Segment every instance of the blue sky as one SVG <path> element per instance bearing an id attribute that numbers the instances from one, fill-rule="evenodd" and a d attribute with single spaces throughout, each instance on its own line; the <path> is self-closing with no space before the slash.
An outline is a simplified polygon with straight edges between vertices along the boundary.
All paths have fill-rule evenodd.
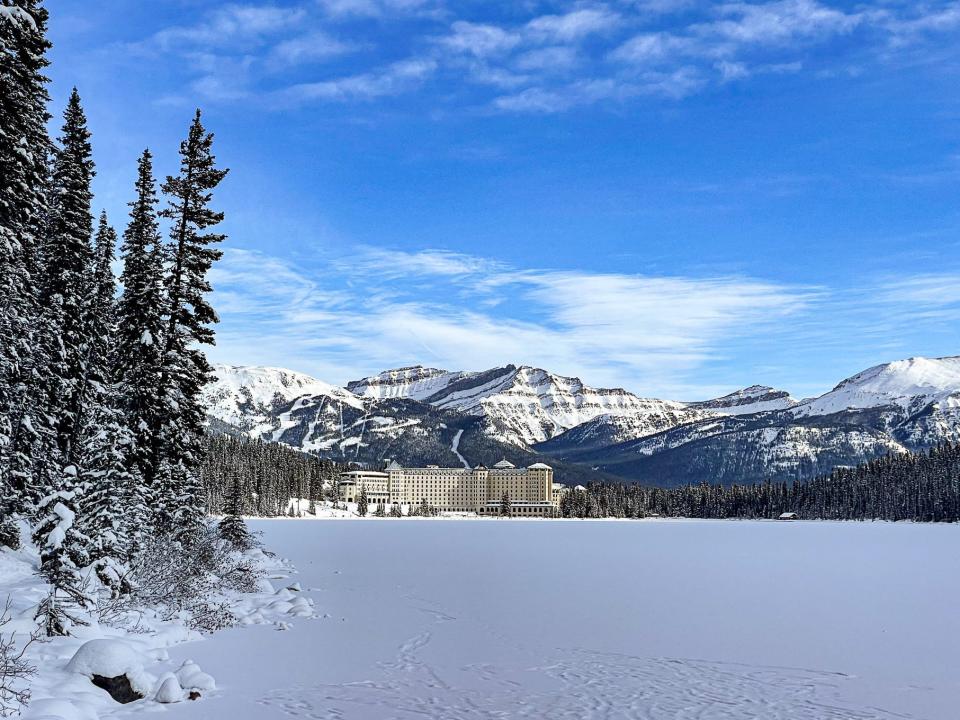
<path id="1" fill-rule="evenodd" d="M 203 108 L 222 163 L 232 169 L 215 201 L 227 213 L 225 257 L 214 277 L 221 324 L 213 360 L 292 367 L 338 384 L 385 368 L 418 363 L 453 369 L 481 369 L 508 362 L 532 364 L 651 396 L 697 399 L 759 382 L 808 396 L 869 365 L 906 356 L 960 354 L 960 2 L 871 2 L 632 0 L 585 1 L 305 0 L 227 3 L 186 0 L 68 2 L 51 0 L 54 96 L 58 109 L 76 84 L 88 110 L 98 165 L 96 199 L 122 227 L 139 151 L 150 145 L 164 174 L 175 169 L 177 144 L 196 105 Z"/>

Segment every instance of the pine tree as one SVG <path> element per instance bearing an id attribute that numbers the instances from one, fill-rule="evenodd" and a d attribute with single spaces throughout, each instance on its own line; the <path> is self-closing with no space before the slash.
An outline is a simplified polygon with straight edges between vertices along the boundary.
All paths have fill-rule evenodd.
<path id="1" fill-rule="evenodd" d="M 64 115 L 63 134 L 54 167 L 54 195 L 45 253 L 44 313 L 41 319 L 43 367 L 39 367 L 42 409 L 53 420 L 49 435 L 41 435 L 44 446 L 32 448 L 43 460 L 38 485 L 47 489 L 47 494 L 40 502 L 33 537 L 40 551 L 42 574 L 54 588 L 46 619 L 48 630 L 54 633 L 67 632 L 62 612 L 56 606 L 57 593 L 62 592 L 71 600 L 82 603 L 80 568 L 89 561 L 90 538 L 84 534 L 76 520 L 83 503 L 84 485 L 79 476 L 78 465 L 82 448 L 81 437 L 86 407 L 92 346 L 89 335 L 89 297 L 92 283 L 92 248 L 91 181 L 94 173 L 88 130 L 78 94 L 74 89 Z"/>
<path id="2" fill-rule="evenodd" d="M 382 517 L 386 517 L 386 511 L 384 503 L 378 503 L 374 512 L 374 516 L 382 518 Z"/>
<path id="3" fill-rule="evenodd" d="M 366 517 L 368 510 L 368 500 L 365 488 L 361 487 L 360 493 L 357 498 L 357 506 L 358 514 L 362 517 Z"/>
<path id="4" fill-rule="evenodd" d="M 508 517 L 512 514 L 512 505 L 510 497 L 508 493 L 504 492 L 501 498 L 500 504 L 500 508 L 499 512 L 501 516 Z"/>
<path id="5" fill-rule="evenodd" d="M 90 136 L 78 93 L 74 88 L 64 114 L 61 143 L 56 155 L 53 173 L 53 203 L 45 248 L 44 329 L 47 340 L 46 396 L 49 414 L 56 419 L 55 439 L 62 463 L 67 467 L 75 464 L 88 370 L 87 306 L 86 301 L 92 257 L 93 217 L 91 213 L 91 184 L 94 174 Z"/>
<path id="6" fill-rule="evenodd" d="M 96 237 L 90 283 L 93 289 L 87 313 L 88 349 L 88 386 L 82 438 L 81 475 L 84 485 L 84 512 L 81 517 L 81 526 L 84 534 L 91 539 L 90 558 L 97 577 L 116 595 L 128 592 L 126 561 L 139 546 L 146 514 L 142 497 L 140 477 L 132 467 L 131 458 L 134 454 L 134 437 L 123 421 L 121 396 L 117 385 L 112 382 L 110 370 L 110 351 L 115 335 L 115 300 L 116 283 L 112 271 L 116 234 L 102 212 Z"/>
<path id="7" fill-rule="evenodd" d="M 32 450 L 40 438 L 34 428 L 47 418 L 37 406 L 33 331 L 37 324 L 38 300 L 36 292 L 41 238 L 46 217 L 47 169 L 51 145 L 47 130 L 48 79 L 44 76 L 50 44 L 46 37 L 48 14 L 35 0 L 4 0 L 0 5 L 0 195 L 0 323 L 0 523 L 10 524 L 12 513 L 21 513 L 42 494 L 33 479 Z"/>
<path id="8" fill-rule="evenodd" d="M 238 550 L 248 550 L 251 546 L 251 537 L 243 518 L 245 507 L 243 485 L 239 474 L 235 474 L 230 489 L 225 515 L 219 524 L 219 533 Z"/>
<path id="9" fill-rule="evenodd" d="M 121 248 L 123 263 L 121 278 L 123 293 L 117 305 L 117 320 L 112 369 L 119 393 L 123 400 L 123 423 L 134 438 L 133 454 L 128 469 L 142 479 L 143 501 L 153 508 L 157 502 L 155 461 L 158 451 L 156 433 L 162 415 L 161 386 L 163 326 L 163 248 L 157 214 L 157 194 L 150 151 L 145 149 L 138 163 L 138 175 L 135 187 L 136 198 L 130 204 L 130 217 Z"/>
<path id="10" fill-rule="evenodd" d="M 71 612 L 72 606 L 87 607 L 90 601 L 83 589 L 81 570 L 90 560 L 87 550 L 91 540 L 83 534 L 77 523 L 77 513 L 81 499 L 81 487 L 75 466 L 64 467 L 58 487 L 49 495 L 41 500 L 38 507 L 38 521 L 35 527 L 33 538 L 40 552 L 41 573 L 51 586 L 51 594 L 38 610 L 37 617 L 42 620 L 47 636 L 68 635 L 72 625 L 78 622 Z"/>
<path id="11" fill-rule="evenodd" d="M 212 151 L 213 135 L 206 133 L 198 110 L 186 139 L 180 146 L 180 175 L 168 177 L 162 188 L 170 199 L 168 208 L 161 214 L 172 222 L 170 258 L 172 268 L 168 283 L 167 308 L 169 316 L 165 333 L 161 385 L 163 413 L 158 426 L 159 448 L 154 460 L 158 475 L 160 523 L 169 525 L 177 537 L 187 539 L 200 530 L 205 515 L 203 489 L 198 473 L 202 460 L 205 414 L 200 395 L 211 376 L 211 368 L 200 346 L 214 344 L 214 333 L 210 326 L 218 320 L 206 297 L 211 289 L 207 276 L 210 267 L 223 253 L 214 247 L 224 239 L 223 235 L 206 231 L 223 221 L 223 214 L 209 209 L 212 193 L 228 172 L 216 167 Z"/>

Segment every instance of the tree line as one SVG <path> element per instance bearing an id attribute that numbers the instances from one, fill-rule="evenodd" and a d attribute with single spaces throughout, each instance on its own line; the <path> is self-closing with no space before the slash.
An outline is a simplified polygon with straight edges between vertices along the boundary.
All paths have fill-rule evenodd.
<path id="1" fill-rule="evenodd" d="M 336 499 L 332 496 L 339 474 L 346 469 L 343 465 L 279 444 L 224 435 L 209 435 L 205 441 L 206 452 L 201 474 L 205 488 L 207 509 L 214 515 L 229 514 L 232 494 L 238 492 L 239 500 L 236 514 L 266 517 L 288 515 L 292 506 L 296 512 L 296 500 L 305 500 L 308 504 L 301 510 L 313 512 L 312 505 L 325 499 Z"/>
<path id="2" fill-rule="evenodd" d="M 802 519 L 851 520 L 908 520 L 920 522 L 960 522 L 960 444 L 943 443 L 925 452 L 890 455 L 850 468 L 836 468 L 829 474 L 806 481 L 721 486 L 704 483 L 671 489 L 654 488 L 628 484 L 593 483 L 582 490 L 573 490 L 562 499 L 560 510 L 564 517 L 607 517 L 640 518 L 652 515 L 699 518 L 778 518 L 782 513 L 795 512 Z"/>
<path id="3" fill-rule="evenodd" d="M 224 236 L 215 230 L 224 215 L 211 207 L 212 194 L 228 172 L 216 166 L 212 135 L 205 130 L 198 110 L 179 149 L 179 167 L 158 185 L 149 149 L 141 154 L 121 240 L 104 212 L 95 218 L 91 185 L 96 172 L 87 120 L 78 90 L 69 94 L 58 139 L 48 136 L 48 13 L 39 0 L 0 0 L 0 306 L 0 544 L 19 544 L 18 521 L 28 521 L 41 559 L 40 572 L 53 588 L 37 616 L 48 635 L 67 634 L 76 618 L 70 609 L 87 609 L 92 601 L 85 587 L 90 569 L 114 597 L 134 592 L 129 575 L 148 539 L 170 537 L 170 552 L 186 552 L 207 533 L 204 488 L 200 473 L 204 452 L 205 412 L 199 395 L 212 374 L 202 347 L 213 344 L 216 315 L 207 298 L 211 289 L 207 276 Z M 120 295 L 111 269 L 118 243 L 122 265 Z"/>

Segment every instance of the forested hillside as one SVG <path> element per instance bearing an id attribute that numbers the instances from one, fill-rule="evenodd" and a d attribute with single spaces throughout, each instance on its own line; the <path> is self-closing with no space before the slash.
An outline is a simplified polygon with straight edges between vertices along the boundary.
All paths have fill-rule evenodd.
<path id="1" fill-rule="evenodd" d="M 235 483 L 239 482 L 243 501 L 242 514 L 268 517 L 286 514 L 292 499 L 306 500 L 308 504 L 301 509 L 308 512 L 311 503 L 324 499 L 324 486 L 329 490 L 344 466 L 278 444 L 221 435 L 207 437 L 205 459 L 201 471 L 206 493 L 208 511 L 216 516 L 229 510 L 229 497 Z"/>
<path id="2" fill-rule="evenodd" d="M 673 489 L 652 488 L 629 484 L 594 483 L 583 490 L 574 490 L 563 499 L 561 510 L 564 517 L 643 517 L 651 515 L 702 518 L 775 518 L 786 512 L 794 512 L 804 519 L 857 520 L 909 520 L 921 522 L 954 522 L 960 520 L 960 444 L 944 443 L 924 453 L 891 455 L 851 468 L 837 468 L 832 473 L 805 482 L 721 486 L 708 484 L 690 485 Z"/>

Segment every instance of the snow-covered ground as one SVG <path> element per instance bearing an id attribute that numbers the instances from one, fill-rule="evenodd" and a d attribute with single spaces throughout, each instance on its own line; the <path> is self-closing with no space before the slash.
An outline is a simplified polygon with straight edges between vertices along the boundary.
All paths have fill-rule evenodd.
<path id="1" fill-rule="evenodd" d="M 29 683 L 32 699 L 22 714 L 26 720 L 97 720 L 101 718 L 133 716 L 190 701 L 191 693 L 200 704 L 217 695 L 216 680 L 186 654 L 178 652 L 176 660 L 170 657 L 170 648 L 179 645 L 196 649 L 209 637 L 189 628 L 180 618 L 164 620 L 155 613 L 143 609 L 123 616 L 123 622 L 106 622 L 95 612 L 74 611 L 75 616 L 86 624 L 75 627 L 73 637 L 43 638 L 29 645 L 24 658 L 37 671 Z M 289 577 L 292 570 L 286 562 L 253 548 L 247 555 L 264 573 L 255 593 L 224 592 L 222 597 L 239 626 L 261 625 L 275 630 L 285 630 L 290 622 L 315 617 L 312 602 Z M 19 649 L 36 627 L 34 616 L 37 605 L 50 589 L 36 574 L 38 559 L 35 549 L 29 546 L 17 551 L 0 550 L 0 608 L 9 597 L 8 620 L 0 629 L 7 638 L 13 632 Z M 95 674 L 110 678 L 126 674 L 133 689 L 144 699 L 122 706 L 90 681 Z"/>
<path id="2" fill-rule="evenodd" d="M 878 523 L 812 523 L 672 521 L 444 521 L 407 519 L 344 522 L 255 521 L 268 546 L 295 563 L 305 595 L 315 599 L 319 620 L 297 620 L 288 632 L 264 625 L 224 631 L 205 641 L 170 648 L 172 668 L 188 657 L 217 678 L 218 689 L 199 702 L 166 706 L 173 716 L 209 719 L 334 718 L 341 720 L 492 718 L 645 718 L 649 720 L 891 720 L 896 719 L 955 720 L 960 696 L 959 527 Z"/>

